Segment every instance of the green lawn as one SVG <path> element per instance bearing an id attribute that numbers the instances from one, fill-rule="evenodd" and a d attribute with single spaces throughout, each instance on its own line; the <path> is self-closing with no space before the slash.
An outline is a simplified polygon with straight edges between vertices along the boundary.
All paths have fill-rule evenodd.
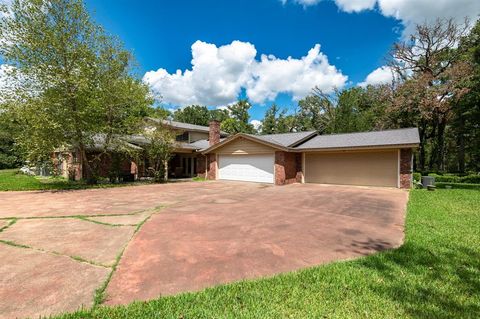
<path id="1" fill-rule="evenodd" d="M 126 186 L 139 183 L 133 183 L 111 184 L 105 183 L 93 185 L 88 185 L 83 182 L 77 182 L 71 181 L 61 178 L 43 178 L 31 176 L 23 174 L 15 169 L 10 170 L 0 170 L 0 191 L 15 191 L 38 190 L 60 190 L 77 189 L 94 188 L 111 187 Z"/>
<path id="2" fill-rule="evenodd" d="M 255 318 L 449 318 L 480 318 L 480 192 L 476 190 L 459 190 L 455 189 L 430 192 L 425 190 L 412 190 L 406 225 L 407 236 L 405 244 L 399 249 L 385 252 L 353 261 L 335 263 L 255 281 L 246 281 L 212 288 L 196 293 L 191 293 L 118 307 L 100 307 L 62 316 L 57 318 Z"/>

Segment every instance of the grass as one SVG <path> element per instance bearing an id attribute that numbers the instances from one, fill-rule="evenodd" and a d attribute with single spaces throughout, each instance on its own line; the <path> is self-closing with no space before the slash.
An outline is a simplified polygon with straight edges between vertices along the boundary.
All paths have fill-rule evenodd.
<path id="1" fill-rule="evenodd" d="M 339 262 L 264 279 L 240 282 L 211 288 L 197 293 L 187 293 L 146 302 L 137 302 L 127 306 L 101 307 L 63 315 L 55 318 L 113 318 L 334 318 L 480 318 L 480 191 L 453 189 L 430 192 L 423 190 L 412 190 L 407 214 L 405 244 L 399 248 L 352 261 Z"/>
<path id="2" fill-rule="evenodd" d="M 137 182 L 133 183 L 119 183 L 117 184 L 105 183 L 90 185 L 82 181 L 69 181 L 63 178 L 57 177 L 53 177 L 45 178 L 27 175 L 24 174 L 15 169 L 8 170 L 0 170 L 0 191 L 16 191 L 39 190 L 69 190 L 93 188 L 103 188 L 114 187 L 129 186 L 141 184 Z"/>
<path id="3" fill-rule="evenodd" d="M 96 289 L 93 300 L 93 309 L 95 309 L 99 306 L 105 301 L 107 296 L 106 293 L 106 289 L 113 275 L 116 270 L 119 263 L 123 255 L 125 250 L 130 242 L 145 223 L 151 216 L 151 214 L 139 223 L 135 229 L 134 233 L 128 242 L 124 246 L 120 252 L 117 256 L 115 261 L 111 268 L 112 269 L 107 277 L 100 287 Z"/>

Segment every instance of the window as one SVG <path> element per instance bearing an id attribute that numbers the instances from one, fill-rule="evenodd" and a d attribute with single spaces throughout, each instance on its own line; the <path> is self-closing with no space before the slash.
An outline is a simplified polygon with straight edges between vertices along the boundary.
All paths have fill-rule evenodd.
<path id="1" fill-rule="evenodd" d="M 176 141 L 183 142 L 188 142 L 189 138 L 189 133 L 187 132 L 185 132 L 181 134 L 176 136 Z"/>

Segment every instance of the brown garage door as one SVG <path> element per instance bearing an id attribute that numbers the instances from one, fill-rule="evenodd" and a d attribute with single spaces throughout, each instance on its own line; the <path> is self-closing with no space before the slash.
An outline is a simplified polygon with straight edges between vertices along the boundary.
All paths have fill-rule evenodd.
<path id="1" fill-rule="evenodd" d="M 391 150 L 387 151 L 383 151 L 324 153 L 305 153 L 305 182 L 310 183 L 340 184 L 351 185 L 380 186 L 394 187 L 398 187 L 398 150 Z"/>

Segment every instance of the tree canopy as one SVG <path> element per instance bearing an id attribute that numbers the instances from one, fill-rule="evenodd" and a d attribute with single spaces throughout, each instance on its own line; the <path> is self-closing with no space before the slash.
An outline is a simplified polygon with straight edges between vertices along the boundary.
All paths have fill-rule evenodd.
<path id="1" fill-rule="evenodd" d="M 3 94 L 9 102 L 7 111 L 21 126 L 17 140 L 18 145 L 25 151 L 27 158 L 33 161 L 45 160 L 53 150 L 65 147 L 74 148 L 83 160 L 87 171 L 93 172 L 86 155 L 87 146 L 92 145 L 96 134 L 105 134 L 106 148 L 115 135 L 133 133 L 138 127 L 138 119 L 148 114 L 148 110 L 152 102 L 148 87 L 132 73 L 132 56 L 117 39 L 106 34 L 101 27 L 92 20 L 82 0 L 13 0 L 10 9 L 10 13 L 0 20 L 0 54 L 9 68 L 7 73 L 8 81 L 11 85 Z"/>

